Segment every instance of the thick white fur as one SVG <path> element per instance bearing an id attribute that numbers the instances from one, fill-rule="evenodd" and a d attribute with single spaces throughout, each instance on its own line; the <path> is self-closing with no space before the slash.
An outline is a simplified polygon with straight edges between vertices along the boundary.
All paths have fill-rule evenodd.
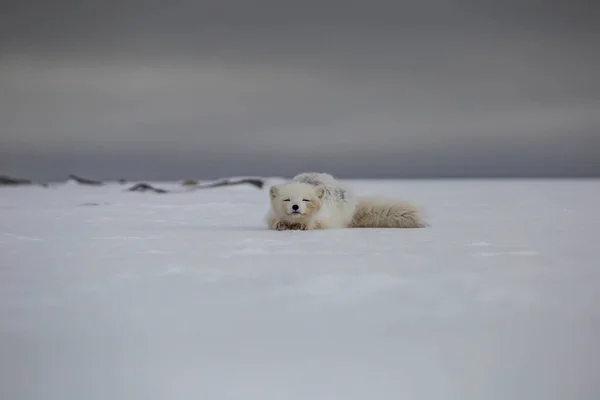
<path id="1" fill-rule="evenodd" d="M 296 175 L 292 180 L 292 182 L 304 183 L 313 186 L 315 189 L 323 191 L 321 207 L 314 219 L 322 225 L 323 229 L 335 229 L 344 228 L 348 226 L 352 220 L 357 206 L 357 199 L 351 189 L 331 175 L 326 173 L 320 173 L 308 172 Z"/>
<path id="2" fill-rule="evenodd" d="M 427 226 L 422 217 L 417 207 L 409 203 L 398 200 L 378 197 L 356 197 L 353 192 L 330 174 L 309 172 L 297 175 L 288 183 L 272 186 L 270 190 L 271 206 L 266 216 L 267 224 L 270 229 L 284 230 L 293 229 L 307 230 L 324 229 L 359 228 L 418 228 Z M 294 204 L 297 209 L 295 214 L 293 208 Z"/>
<path id="3" fill-rule="evenodd" d="M 428 226 L 423 217 L 419 209 L 413 204 L 394 199 L 379 197 L 360 197 L 358 200 L 358 205 L 352 221 L 349 226 L 351 228 L 422 228 Z"/>
<path id="4" fill-rule="evenodd" d="M 328 229 L 338 229 L 348 227 L 352 220 L 356 206 L 356 199 L 353 193 L 340 182 L 328 173 L 303 173 L 296 176 L 288 183 L 272 186 L 270 190 L 271 206 L 267 216 L 267 223 L 270 229 L 279 229 L 278 224 L 282 223 L 290 226 L 297 224 L 301 225 L 303 230 Z M 298 214 L 292 214 L 294 205 L 298 206 Z"/>

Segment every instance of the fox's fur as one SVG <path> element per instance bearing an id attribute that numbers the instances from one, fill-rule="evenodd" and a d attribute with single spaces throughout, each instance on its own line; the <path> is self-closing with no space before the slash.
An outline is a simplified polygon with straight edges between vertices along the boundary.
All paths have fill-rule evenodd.
<path id="1" fill-rule="evenodd" d="M 426 226 L 417 207 L 409 203 L 397 200 L 377 197 L 356 197 L 353 192 L 330 174 L 322 173 L 301 173 L 293 178 L 289 183 L 275 185 L 270 188 L 270 200 L 271 206 L 267 215 L 267 222 L 269 229 L 282 230 L 313 230 L 355 228 L 418 228 Z"/>
<path id="2" fill-rule="evenodd" d="M 362 197 L 358 199 L 358 205 L 349 227 L 354 228 L 421 228 L 427 226 L 418 208 L 410 203 L 394 199 L 390 199 L 381 197 Z"/>
<path id="3" fill-rule="evenodd" d="M 267 222 L 270 229 L 285 230 L 291 229 L 296 230 L 337 229 L 348 227 L 353 219 L 356 206 L 356 199 L 352 192 L 329 174 L 321 173 L 303 173 L 294 177 L 291 182 L 272 186 L 270 190 L 271 207 L 267 215 Z M 295 205 L 297 210 L 292 210 Z"/>

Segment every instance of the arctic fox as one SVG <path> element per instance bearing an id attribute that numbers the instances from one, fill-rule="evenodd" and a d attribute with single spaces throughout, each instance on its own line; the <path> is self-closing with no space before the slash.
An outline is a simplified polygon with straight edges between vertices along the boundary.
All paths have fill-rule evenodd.
<path id="1" fill-rule="evenodd" d="M 291 182 L 272 186 L 270 190 L 270 199 L 271 207 L 267 214 L 267 222 L 269 229 L 282 230 L 314 230 L 352 228 L 419 228 L 428 226 L 423 220 L 418 208 L 408 203 L 397 200 L 375 197 L 356 197 L 353 192 L 330 174 L 322 173 L 301 173 L 293 178 Z"/>
<path id="2" fill-rule="evenodd" d="M 340 229 L 348 227 L 353 219 L 356 208 L 356 198 L 352 192 L 330 174 L 322 173 L 301 173 L 293 178 L 289 183 L 275 185 L 270 188 L 271 207 L 267 215 L 267 222 L 270 229 L 288 230 Z"/>

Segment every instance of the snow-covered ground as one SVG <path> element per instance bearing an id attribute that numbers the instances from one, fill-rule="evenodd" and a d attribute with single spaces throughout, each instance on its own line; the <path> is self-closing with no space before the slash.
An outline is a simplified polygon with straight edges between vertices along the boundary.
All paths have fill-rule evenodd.
<path id="1" fill-rule="evenodd" d="M 600 398 L 600 181 L 357 181 L 352 184 L 360 194 L 383 194 L 411 200 L 425 207 L 431 228 L 414 230 L 350 230 L 311 232 L 278 232 L 265 230 L 262 219 L 268 204 L 267 190 L 244 187 L 215 189 L 182 194 L 124 193 L 126 186 L 86 187 L 69 185 L 44 188 L 0 188 L 0 400 L 288 399 L 521 400 L 596 400 Z"/>

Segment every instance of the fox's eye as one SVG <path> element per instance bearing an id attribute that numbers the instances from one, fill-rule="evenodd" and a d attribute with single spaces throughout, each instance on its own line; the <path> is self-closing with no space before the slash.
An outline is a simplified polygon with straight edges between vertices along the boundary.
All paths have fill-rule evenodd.
<path id="1" fill-rule="evenodd" d="M 310 202 L 310 200 L 308 199 L 303 199 L 304 202 Z"/>
<path id="2" fill-rule="evenodd" d="M 291 201 L 289 200 L 291 199 L 285 199 L 282 201 L 287 202 Z"/>

